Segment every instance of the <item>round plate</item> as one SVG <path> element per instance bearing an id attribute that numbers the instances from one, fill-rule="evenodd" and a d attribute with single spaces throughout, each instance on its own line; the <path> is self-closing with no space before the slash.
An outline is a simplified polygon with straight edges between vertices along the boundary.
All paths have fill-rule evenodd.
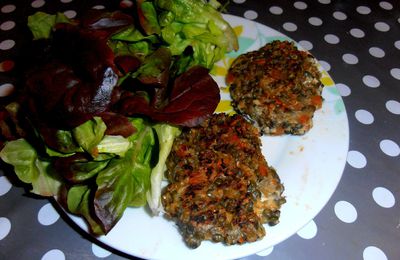
<path id="1" fill-rule="evenodd" d="M 343 102 L 332 80 L 326 71 L 320 66 L 324 86 L 323 95 L 324 100 L 322 108 L 315 113 L 313 128 L 303 136 L 262 137 L 262 150 L 268 163 L 275 168 L 284 185 L 287 202 L 282 206 L 280 223 L 273 227 L 265 226 L 267 234 L 262 240 L 242 245 L 226 246 L 220 243 L 204 242 L 196 249 L 189 249 L 183 241 L 174 222 L 166 220 L 163 216 L 153 217 L 143 208 L 128 208 L 121 219 L 109 234 L 96 238 L 101 242 L 124 253 L 142 258 L 161 259 L 228 259 L 244 257 L 264 250 L 279 243 L 294 234 L 315 217 L 328 201 L 338 184 L 345 165 L 348 148 L 349 136 L 347 116 Z M 229 54 L 215 66 L 212 72 L 221 89 L 221 102 L 216 112 L 233 112 L 229 101 L 229 92 L 226 88 L 224 77 L 229 66 L 233 59 L 242 53 L 257 49 L 274 39 L 293 41 L 286 36 L 264 25 L 238 17 L 224 14 L 225 19 L 230 23 L 239 37 L 240 51 Z M 81 218 L 71 215 L 67 215 L 83 229 L 87 231 L 87 226 Z"/>

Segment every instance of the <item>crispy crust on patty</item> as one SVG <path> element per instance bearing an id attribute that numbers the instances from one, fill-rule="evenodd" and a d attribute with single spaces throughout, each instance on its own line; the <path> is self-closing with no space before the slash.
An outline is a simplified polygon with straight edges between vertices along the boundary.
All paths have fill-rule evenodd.
<path id="1" fill-rule="evenodd" d="M 321 76 L 315 58 L 305 51 L 298 50 L 293 42 L 283 41 L 273 41 L 258 50 L 240 55 L 231 65 L 226 80 L 230 87 L 233 107 L 239 112 L 255 123 L 263 133 L 271 135 L 279 135 L 286 134 L 301 135 L 307 132 L 312 126 L 312 119 L 315 111 L 323 106 L 321 94 L 323 86 L 320 80 Z"/>
<path id="2" fill-rule="evenodd" d="M 200 126 L 183 132 L 175 141 L 167 162 L 167 179 L 171 182 L 163 192 L 162 201 L 165 210 L 166 216 L 175 221 L 188 246 L 194 248 L 199 246 L 202 240 L 209 240 L 215 242 L 223 242 L 228 245 L 256 241 L 265 236 L 264 222 L 273 225 L 279 223 L 280 207 L 286 200 L 282 197 L 283 187 L 278 176 L 273 168 L 269 167 L 260 149 L 261 144 L 259 130 L 253 126 L 240 115 L 229 116 L 224 114 L 215 114 Z"/>

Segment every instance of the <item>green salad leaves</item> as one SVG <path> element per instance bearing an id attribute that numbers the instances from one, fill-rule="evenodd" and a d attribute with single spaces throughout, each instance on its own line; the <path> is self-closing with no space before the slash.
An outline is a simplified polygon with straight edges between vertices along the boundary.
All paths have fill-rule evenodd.
<path id="1" fill-rule="evenodd" d="M 208 72 L 225 53 L 238 49 L 238 41 L 233 30 L 216 9 L 220 6 L 217 0 L 136 0 L 134 14 L 128 14 L 120 11 L 110 12 L 92 10 L 80 19 L 69 19 L 63 13 L 51 14 L 38 12 L 28 18 L 28 26 L 32 33 L 33 45 L 45 52 L 32 55 L 32 59 L 25 59 L 33 64 L 25 73 L 26 79 L 20 97 L 0 110 L 4 115 L 0 130 L 1 140 L 6 140 L 0 154 L 1 159 L 12 166 L 18 178 L 29 186 L 31 193 L 47 197 L 56 197 L 69 212 L 84 217 L 94 235 L 107 234 L 121 218 L 126 208 L 148 206 L 153 216 L 162 212 L 161 195 L 166 162 L 175 138 L 180 135 L 182 127 L 193 127 L 213 113 L 220 99 L 218 86 Z M 49 45 L 45 48 L 40 43 Z M 10 121 L 13 125 L 8 129 Z"/>
<path id="2" fill-rule="evenodd" d="M 40 155 L 25 139 L 8 141 L 0 153 L 0 158 L 7 163 L 13 165 L 15 173 L 21 181 L 32 185 L 31 193 L 43 196 L 60 196 L 60 188 L 65 189 L 67 207 L 70 212 L 83 216 L 90 225 L 92 232 L 98 235 L 107 233 L 118 221 L 127 207 L 138 207 L 146 205 L 148 200 L 150 207 L 160 209 L 159 198 L 161 191 L 161 183 L 165 169 L 165 162 L 171 148 L 174 139 L 180 132 L 179 128 L 161 123 L 153 125 L 142 118 L 130 118 L 132 124 L 137 131 L 128 137 L 104 135 L 105 125 L 101 118 L 95 117 L 72 130 L 70 142 L 77 143 L 80 150 L 66 156 L 60 151 L 52 151 L 51 156 L 47 154 Z"/>
<path id="3" fill-rule="evenodd" d="M 50 162 L 40 158 L 39 157 L 35 149 L 24 139 L 20 139 L 6 143 L 0 154 L 0 158 L 7 163 L 13 165 L 15 173 L 21 181 L 32 185 L 32 189 L 31 192 L 38 195 L 47 196 L 53 196 L 58 195 L 59 188 L 61 184 L 58 176 L 54 174 L 49 167 Z"/>
<path id="4" fill-rule="evenodd" d="M 55 24 L 60 23 L 71 23 L 70 19 L 66 17 L 63 13 L 59 13 L 52 15 L 42 12 L 38 12 L 28 17 L 28 25 L 33 35 L 33 39 L 36 40 L 41 39 L 45 39 L 49 38 L 52 30 Z"/>
<path id="5" fill-rule="evenodd" d="M 138 1 L 139 15 L 142 26 L 148 35 L 160 32 L 162 39 L 167 43 L 172 55 L 182 55 L 189 45 L 193 51 L 189 66 L 198 65 L 211 69 L 215 62 L 221 59 L 225 53 L 238 49 L 238 43 L 237 38 L 233 30 L 223 18 L 220 12 L 215 8 L 219 6 L 217 1 L 210 1 L 214 4 L 207 4 L 203 1 L 199 0 L 167 0 L 143 1 Z M 153 11 L 158 9 L 158 12 Z"/>

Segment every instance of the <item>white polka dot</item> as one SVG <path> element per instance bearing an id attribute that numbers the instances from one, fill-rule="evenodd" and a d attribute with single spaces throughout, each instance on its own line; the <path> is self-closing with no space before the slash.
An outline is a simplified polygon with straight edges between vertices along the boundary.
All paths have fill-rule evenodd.
<path id="1" fill-rule="evenodd" d="M 363 77 L 362 80 L 365 85 L 372 88 L 376 88 L 380 86 L 380 81 L 375 77 L 371 75 L 367 75 Z"/>
<path id="2" fill-rule="evenodd" d="M 0 97 L 4 97 L 8 96 L 12 94 L 14 90 L 14 85 L 9 83 L 5 83 L 5 84 L 0 85 Z"/>
<path id="3" fill-rule="evenodd" d="M 316 17 L 310 17 L 308 20 L 308 22 L 312 25 L 316 26 L 320 26 L 324 23 L 323 22 L 320 18 Z"/>
<path id="4" fill-rule="evenodd" d="M 92 251 L 95 256 L 100 258 L 104 258 L 110 256 L 112 253 L 93 243 L 92 244 Z"/>
<path id="5" fill-rule="evenodd" d="M 393 5 L 390 3 L 385 1 L 381 1 L 379 4 L 379 5 L 382 9 L 389 10 L 393 9 Z"/>
<path id="6" fill-rule="evenodd" d="M 329 4 L 332 2 L 329 0 L 317 0 L 322 4 Z"/>
<path id="7" fill-rule="evenodd" d="M 347 15 L 344 13 L 340 11 L 336 11 L 333 13 L 333 17 L 338 20 L 343 21 L 341 20 L 345 20 L 347 19 Z"/>
<path id="8" fill-rule="evenodd" d="M 244 17 L 250 20 L 253 20 L 257 18 L 258 16 L 257 12 L 256 12 L 253 10 L 247 10 L 246 12 L 245 10 Z"/>
<path id="9" fill-rule="evenodd" d="M 357 38 L 361 38 L 365 37 L 365 35 L 364 31 L 360 30 L 362 29 L 356 28 L 354 28 L 350 30 L 350 34 L 354 37 Z"/>
<path id="10" fill-rule="evenodd" d="M 122 0 L 120 3 L 120 7 L 123 8 L 129 8 L 133 6 L 133 2 L 129 0 Z"/>
<path id="11" fill-rule="evenodd" d="M 65 255 L 61 250 L 57 249 L 53 249 L 49 251 L 42 256 L 41 260 L 66 260 Z"/>
<path id="12" fill-rule="evenodd" d="M 367 165 L 367 161 L 365 156 L 361 153 L 358 151 L 352 150 L 354 151 L 349 151 L 347 157 L 347 161 L 352 167 L 360 169 L 365 167 Z"/>
<path id="13" fill-rule="evenodd" d="M 384 252 L 379 248 L 374 246 L 369 246 L 365 248 L 363 252 L 363 260 L 386 260 L 388 259 Z"/>
<path id="14" fill-rule="evenodd" d="M 386 23 L 382 22 L 376 22 L 374 26 L 376 30 L 383 32 L 386 32 L 390 30 L 390 26 Z"/>
<path id="15" fill-rule="evenodd" d="M 60 217 L 58 213 L 50 203 L 47 203 L 39 210 L 38 215 L 38 219 L 39 223 L 46 226 L 54 224 L 59 218 Z"/>
<path id="16" fill-rule="evenodd" d="M 74 0 L 59 0 L 63 3 L 69 3 L 73 1 Z"/>
<path id="17" fill-rule="evenodd" d="M 390 100 L 386 102 L 386 107 L 388 111 L 394 114 L 399 115 L 400 115 L 400 102 L 399 102 L 395 100 Z"/>
<path id="18" fill-rule="evenodd" d="M 32 2 L 31 5 L 33 8 L 38 8 L 42 7 L 45 3 L 45 1 L 43 0 L 36 0 Z"/>
<path id="19" fill-rule="evenodd" d="M 247 1 L 245 0 L 233 0 L 234 3 L 241 4 Z"/>
<path id="20" fill-rule="evenodd" d="M 15 45 L 15 41 L 10 39 L 6 40 L 5 40 L 1 42 L 0 43 L 0 50 L 8 50 L 14 47 Z"/>
<path id="21" fill-rule="evenodd" d="M 400 40 L 399 40 L 395 42 L 394 45 L 396 48 L 400 50 Z"/>
<path id="22" fill-rule="evenodd" d="M 95 5 L 97 6 L 93 6 L 92 9 L 100 10 L 105 9 L 105 6 L 101 5 Z"/>
<path id="23" fill-rule="evenodd" d="M 358 6 L 356 9 L 357 12 L 361 14 L 366 15 L 370 13 L 371 11 L 371 9 L 369 7 L 365 6 Z"/>
<path id="24" fill-rule="evenodd" d="M 0 176 L 0 196 L 2 196 L 6 194 L 12 187 L 12 185 L 6 176 Z"/>
<path id="25" fill-rule="evenodd" d="M 312 219 L 308 224 L 298 231 L 297 234 L 301 237 L 305 239 L 311 239 L 315 237 L 318 229 L 316 224 Z"/>
<path id="26" fill-rule="evenodd" d="M 336 86 L 341 96 L 349 96 L 351 93 L 351 89 L 346 85 L 342 83 L 337 83 Z"/>
<path id="27" fill-rule="evenodd" d="M 5 21 L 7 22 L 3 22 L 0 26 L 0 29 L 4 31 L 10 30 L 14 28 L 16 24 L 15 23 L 14 21 Z"/>
<path id="28" fill-rule="evenodd" d="M 398 156 L 400 153 L 400 148 L 398 144 L 391 140 L 387 139 L 380 141 L 380 148 L 386 155 L 394 157 Z"/>
<path id="29" fill-rule="evenodd" d="M 305 10 L 307 8 L 307 4 L 304 2 L 300 1 L 296 1 L 294 4 L 294 7 L 297 9 L 301 10 Z"/>
<path id="30" fill-rule="evenodd" d="M 373 56 L 377 58 L 383 58 L 385 55 L 384 49 L 383 51 L 381 48 L 377 47 L 372 47 L 369 49 L 369 53 Z"/>
<path id="31" fill-rule="evenodd" d="M 76 17 L 77 14 L 76 11 L 72 10 L 68 10 L 64 12 L 65 16 L 71 19 L 75 17 Z"/>
<path id="32" fill-rule="evenodd" d="M 319 60 L 320 65 L 322 66 L 325 71 L 330 71 L 331 67 L 331 66 L 328 62 L 321 60 Z"/>
<path id="33" fill-rule="evenodd" d="M 356 56 L 352 54 L 346 53 L 348 54 L 344 54 L 342 57 L 342 58 L 345 63 L 353 65 L 358 63 L 358 59 L 357 56 Z"/>
<path id="34" fill-rule="evenodd" d="M 1 12 L 4 13 L 10 13 L 16 10 L 16 6 L 11 4 L 7 5 L 6 5 L 1 8 Z"/>
<path id="35" fill-rule="evenodd" d="M 313 48 L 313 44 L 309 41 L 305 40 L 302 40 L 298 42 L 300 46 L 309 51 L 310 50 Z"/>
<path id="36" fill-rule="evenodd" d="M 374 121 L 374 117 L 369 111 L 362 109 L 355 111 L 355 116 L 356 118 L 360 123 L 368 125 L 368 124 L 372 124 Z"/>
<path id="37" fill-rule="evenodd" d="M 270 255 L 273 251 L 274 247 L 271 247 L 267 249 L 259 252 L 255 254 L 257 254 L 259 256 L 266 256 Z"/>
<path id="38" fill-rule="evenodd" d="M 396 79 L 400 80 L 400 69 L 398 68 L 393 68 L 392 70 L 391 68 L 390 74 Z"/>
<path id="39" fill-rule="evenodd" d="M 269 8 L 270 13 L 277 15 L 279 15 L 283 13 L 283 9 L 281 7 L 277 6 L 273 6 Z"/>
<path id="40" fill-rule="evenodd" d="M 350 203 L 346 201 L 340 201 L 335 204 L 334 209 L 336 216 L 342 221 L 346 223 L 353 223 L 357 218 L 357 212 L 354 206 Z"/>
<path id="41" fill-rule="evenodd" d="M 283 24 L 283 28 L 287 31 L 292 32 L 297 30 L 297 25 L 291 22 L 287 22 Z"/>
<path id="42" fill-rule="evenodd" d="M 380 206 L 384 208 L 390 208 L 394 206 L 395 204 L 395 198 L 391 191 L 383 187 L 378 187 L 373 190 L 372 195 L 375 202 Z"/>
<path id="43" fill-rule="evenodd" d="M 8 219 L 4 217 L 0 217 L 0 241 L 6 237 L 9 233 L 11 229 L 11 223 Z"/>
<path id="44" fill-rule="evenodd" d="M 333 44 L 337 44 L 341 41 L 340 40 L 336 35 L 332 34 L 327 34 L 324 36 L 324 40 L 328 43 Z"/>

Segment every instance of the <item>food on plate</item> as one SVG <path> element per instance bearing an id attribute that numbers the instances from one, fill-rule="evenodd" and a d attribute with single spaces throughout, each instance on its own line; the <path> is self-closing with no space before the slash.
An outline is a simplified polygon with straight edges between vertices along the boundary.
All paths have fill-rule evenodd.
<path id="1" fill-rule="evenodd" d="M 214 114 L 211 118 L 203 122 L 200 126 L 184 130 L 180 136 L 175 139 L 172 149 L 167 161 L 167 169 L 166 176 L 170 183 L 162 194 L 162 202 L 164 206 L 166 216 L 175 221 L 188 246 L 194 248 L 198 247 L 204 239 L 216 242 L 222 242 L 228 245 L 241 244 L 258 240 L 265 236 L 264 222 L 273 225 L 279 223 L 280 207 L 286 201 L 282 195 L 284 188 L 275 170 L 268 165 L 260 149 L 261 143 L 259 130 L 239 115 Z"/>
<path id="2" fill-rule="evenodd" d="M 237 49 L 237 39 L 232 29 L 213 6 L 202 0 L 146 1 L 137 1 L 132 9 L 121 11 L 90 10 L 76 19 L 69 19 L 63 13 L 51 14 L 38 12 L 28 18 L 32 41 L 20 51 L 21 80 L 15 93 L 2 103 L 0 110 L 0 159 L 13 166 L 16 176 L 28 186 L 30 192 L 42 196 L 56 196 L 67 211 L 83 217 L 89 225 L 89 230 L 96 235 L 107 234 L 121 218 L 126 208 L 148 206 L 155 216 L 161 209 L 161 183 L 166 167 L 165 163 L 175 138 L 179 135 L 182 127 L 194 127 L 212 115 L 220 99 L 218 86 L 209 74 L 209 68 L 227 52 Z"/>
<path id="3" fill-rule="evenodd" d="M 285 134 L 302 135 L 311 129 L 314 112 L 321 107 L 323 99 L 321 95 L 323 86 L 320 79 L 321 75 L 316 60 L 310 53 L 298 49 L 293 42 L 275 40 L 267 44 L 258 50 L 240 55 L 232 64 L 225 79 L 230 86 L 233 107 L 240 113 L 244 115 L 258 126 L 263 133 L 270 135 L 280 135 Z"/>

